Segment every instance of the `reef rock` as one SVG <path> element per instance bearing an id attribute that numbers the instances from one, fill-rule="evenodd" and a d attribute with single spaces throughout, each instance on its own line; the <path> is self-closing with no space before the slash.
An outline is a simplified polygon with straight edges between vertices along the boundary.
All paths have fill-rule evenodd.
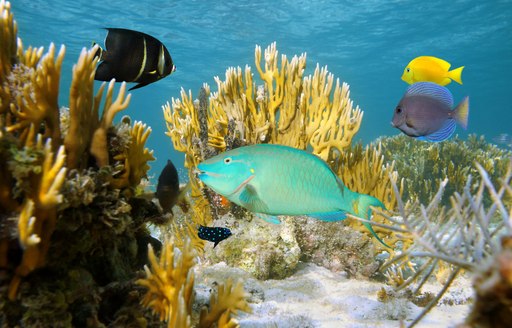
<path id="1" fill-rule="evenodd" d="M 273 279 L 283 279 L 293 274 L 299 261 L 301 251 L 295 237 L 295 226 L 292 218 L 283 219 L 281 224 L 271 224 L 247 214 L 243 220 L 235 219 L 230 215 L 225 215 L 215 222 L 215 226 L 225 226 L 230 228 L 233 235 L 220 243 L 216 248 L 208 245 L 205 249 L 205 258 L 214 263 L 224 261 L 230 266 L 241 268 L 260 280 Z"/>
<path id="2" fill-rule="evenodd" d="M 343 222 L 323 222 L 307 217 L 293 218 L 296 239 L 302 252 L 300 260 L 304 262 L 311 262 L 324 267 L 334 272 L 346 272 L 349 276 L 359 278 L 367 278 L 373 275 L 378 269 L 379 265 L 374 252 L 374 247 L 367 245 L 373 241 L 365 234 L 345 225 Z"/>

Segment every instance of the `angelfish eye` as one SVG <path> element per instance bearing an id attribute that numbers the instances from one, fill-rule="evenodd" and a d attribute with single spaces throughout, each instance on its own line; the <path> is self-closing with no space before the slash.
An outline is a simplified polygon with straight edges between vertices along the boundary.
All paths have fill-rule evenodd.
<path id="1" fill-rule="evenodd" d="M 232 161 L 231 157 L 228 157 L 224 159 L 224 163 L 226 164 L 230 164 Z"/>

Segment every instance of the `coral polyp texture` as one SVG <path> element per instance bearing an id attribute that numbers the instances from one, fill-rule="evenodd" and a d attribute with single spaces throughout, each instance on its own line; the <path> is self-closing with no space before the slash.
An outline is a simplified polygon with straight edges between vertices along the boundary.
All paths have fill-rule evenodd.
<path id="1" fill-rule="evenodd" d="M 255 47 L 255 67 L 261 82 L 257 81 L 248 64 L 245 69 L 232 67 L 226 70 L 225 79 L 215 77 L 217 91 L 211 93 L 210 86 L 204 83 L 197 101 L 193 99 L 192 92 L 181 91 L 181 99 L 173 99 L 163 107 L 167 128 L 175 149 L 185 153 L 185 165 L 189 170 L 195 212 L 205 213 L 207 222 L 212 222 L 211 211 L 203 208 L 213 203 L 211 194 L 205 190 L 195 176 L 194 169 L 198 163 L 220 152 L 244 145 L 260 143 L 272 143 L 286 145 L 301 149 L 308 149 L 328 163 L 343 179 L 350 178 L 349 187 L 356 192 L 365 192 L 380 198 L 390 210 L 395 206 L 390 179 L 398 180 L 396 174 L 392 174 L 393 167 L 382 162 L 380 149 L 371 148 L 364 153 L 361 148 L 353 148 L 360 153 L 352 154 L 351 142 L 362 122 L 363 112 L 350 98 L 349 85 L 337 79 L 324 67 L 317 65 L 312 75 L 305 76 L 306 54 L 292 57 L 290 61 L 286 55 L 279 56 L 275 42 L 262 51 L 260 46 Z M 346 160 L 355 156 L 358 160 Z M 358 221 L 353 225 L 361 225 Z"/>

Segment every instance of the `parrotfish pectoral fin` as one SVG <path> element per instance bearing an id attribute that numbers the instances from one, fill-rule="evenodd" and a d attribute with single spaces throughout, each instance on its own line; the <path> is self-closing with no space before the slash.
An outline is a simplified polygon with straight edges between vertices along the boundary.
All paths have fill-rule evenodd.
<path id="1" fill-rule="evenodd" d="M 379 207 L 385 209 L 385 207 L 383 203 L 375 197 L 363 194 L 359 194 L 357 202 L 359 217 L 361 217 L 360 213 L 361 214 L 365 214 L 363 218 L 367 220 L 371 220 L 372 212 L 371 206 L 375 207 Z M 362 222 L 365 226 L 378 241 L 387 248 L 392 248 L 384 242 L 375 232 L 370 224 L 366 222 Z"/>
<path id="2" fill-rule="evenodd" d="M 335 212 L 318 213 L 314 213 L 308 214 L 308 216 L 324 221 L 331 222 L 340 221 L 346 219 L 347 215 L 346 212 L 342 211 L 333 211 Z"/>
<path id="3" fill-rule="evenodd" d="M 257 192 L 255 188 L 249 184 L 244 186 L 244 187 L 239 197 L 242 206 L 248 209 L 253 212 L 259 213 L 263 213 L 268 211 L 268 206 L 262 201 Z"/>
<path id="4" fill-rule="evenodd" d="M 427 135 L 423 137 L 418 137 L 417 139 L 426 141 L 435 142 L 440 142 L 445 140 L 451 137 L 453 134 L 455 130 L 456 126 L 456 122 L 452 119 L 448 119 L 441 128 L 437 131 L 431 134 Z"/>
<path id="5" fill-rule="evenodd" d="M 262 213 L 253 213 L 257 216 L 265 221 L 269 223 L 275 224 L 279 224 L 281 223 L 277 216 L 270 215 Z"/>

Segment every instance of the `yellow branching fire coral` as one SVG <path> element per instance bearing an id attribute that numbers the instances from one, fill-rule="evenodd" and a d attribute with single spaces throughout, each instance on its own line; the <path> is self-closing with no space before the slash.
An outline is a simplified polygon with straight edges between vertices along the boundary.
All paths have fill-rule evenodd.
<path id="1" fill-rule="evenodd" d="M 237 327 L 238 325 L 237 321 L 230 316 L 240 311 L 251 313 L 252 311 L 246 299 L 249 295 L 244 291 L 243 284 L 244 283 L 238 282 L 234 285 L 232 280 L 228 279 L 225 284 L 219 284 L 217 294 L 218 295 L 212 294 L 210 298 L 210 307 L 208 311 L 205 307 L 200 313 L 199 327 L 208 328 L 213 327 L 216 322 L 218 327 Z"/>
<path id="2" fill-rule="evenodd" d="M 178 248 L 172 239 L 165 241 L 159 259 L 156 258 L 153 248 L 149 245 L 148 252 L 150 267 L 145 266 L 146 278 L 136 280 L 138 284 L 148 289 L 142 300 L 142 304 L 153 311 L 163 321 L 167 321 L 167 326 L 175 328 L 192 327 L 192 306 L 194 298 L 194 273 L 193 268 L 197 254 L 190 239 L 185 238 L 184 243 Z M 204 308 L 201 312 L 197 327 L 204 328 L 211 328 L 217 323 L 217 327 L 238 327 L 237 321 L 231 316 L 239 311 L 251 312 L 251 308 L 247 302 L 248 295 L 245 291 L 241 282 L 234 284 L 229 278 L 225 284 L 219 284 L 217 294 L 211 294 L 209 310 Z"/>
<path id="3" fill-rule="evenodd" d="M 50 144 L 51 140 L 48 139 L 45 145 L 42 144 L 42 136 L 38 135 L 38 140 L 35 146 L 37 150 L 42 150 L 44 155 L 41 164 L 40 174 L 31 177 L 33 194 L 27 195 L 22 208 L 18 222 L 19 240 L 24 251 L 22 260 L 16 269 L 15 274 L 9 287 L 8 295 L 11 300 L 15 298 L 21 278 L 26 276 L 35 269 L 44 265 L 46 254 L 48 250 L 51 236 L 55 227 L 57 211 L 56 207 L 62 201 L 62 197 L 59 192 L 65 178 L 66 170 L 64 166 L 65 158 L 64 147 L 60 146 L 58 153 L 54 156 Z"/>
<path id="4" fill-rule="evenodd" d="M 110 189 L 136 187 L 149 169 L 147 162 L 154 159 L 151 152 L 144 146 L 151 130 L 141 123 L 135 123 L 124 136 L 119 136 L 113 125 L 115 114 L 127 108 L 131 96 L 126 94 L 126 85 L 122 83 L 116 99 L 114 95 L 114 80 L 109 83 L 101 119 L 99 113 L 105 82 L 94 96 L 94 74 L 97 61 L 94 57 L 95 49 L 83 50 L 74 68 L 70 96 L 69 118 L 63 119 L 67 111 L 59 109 L 58 99 L 61 71 L 66 47 L 61 46 L 59 51 L 52 43 L 45 54 L 43 48 L 23 48 L 21 40 L 17 38 L 17 27 L 11 11 L 10 3 L 0 0 L 0 93 L 0 219 L 0 266 L 12 275 L 7 295 L 10 300 L 16 299 L 21 280 L 35 270 L 45 265 L 52 235 L 55 231 L 58 218 L 62 211 L 63 199 L 61 189 L 69 170 L 84 172 L 89 168 L 97 169 L 111 164 L 109 160 L 122 157 L 119 171 L 121 175 L 110 181 Z M 123 139 L 116 150 L 110 144 L 113 138 Z M 22 258 L 17 261 L 12 259 L 18 257 L 11 255 L 20 253 Z M 90 156 L 94 156 L 96 163 L 90 162 Z"/>
<path id="5" fill-rule="evenodd" d="M 152 309 L 154 313 L 158 315 L 161 321 L 168 321 L 168 327 L 189 327 L 191 319 L 190 316 L 193 299 L 194 273 L 191 269 L 195 264 L 195 260 L 196 252 L 188 239 L 181 249 L 181 252 L 177 252 L 173 240 L 167 240 L 163 246 L 161 254 L 159 259 L 156 258 L 153 248 L 149 244 L 148 255 L 151 269 L 145 265 L 146 278 L 137 280 L 137 283 L 149 289 L 142 300 L 142 304 L 147 307 Z M 176 257 L 176 253 L 180 253 Z"/>
<path id="6" fill-rule="evenodd" d="M 189 168 L 189 172 L 192 188 L 191 196 L 194 201 L 194 212 L 205 213 L 204 207 L 212 203 L 208 192 L 203 192 L 201 184 L 195 177 L 194 169 L 199 162 L 221 151 L 248 144 L 265 143 L 283 144 L 301 149 L 309 149 L 328 163 L 352 190 L 373 195 L 382 200 L 389 210 L 396 206 L 391 186 L 390 179 L 398 180 L 392 165 L 384 165 L 380 148 L 373 145 L 363 151 L 362 147 L 350 147 L 354 136 L 359 130 L 363 115 L 361 109 L 353 105 L 348 84 L 336 80 L 326 67 L 317 66 L 312 75 L 304 76 L 306 53 L 288 60 L 284 54 L 279 58 L 275 42 L 263 52 L 258 45 L 255 49 L 255 66 L 262 83 L 258 85 L 249 66 L 227 69 L 224 81 L 216 76 L 217 92 L 211 92 L 208 85 L 203 85 L 198 101 L 194 101 L 191 92 L 181 91 L 181 99 L 175 99 L 163 106 L 164 116 L 167 123 L 167 135 L 171 137 L 176 150 L 185 152 L 185 167 Z M 206 212 L 206 221 L 211 223 L 211 215 Z"/>
<path id="7" fill-rule="evenodd" d="M 63 45 L 55 59 L 55 46 L 51 43 L 48 53 L 41 58 L 35 69 L 28 71 L 30 82 L 23 85 L 15 97 L 10 105 L 11 123 L 7 127 L 7 132 L 16 132 L 21 140 L 25 141 L 31 124 L 38 127 L 44 123 L 45 130 L 44 137 L 53 139 L 52 140 L 54 150 L 61 144 L 61 137 L 59 123 L 59 117 L 58 96 L 61 66 L 64 58 L 65 48 Z M 16 71 L 12 70 L 11 74 Z"/>
<path id="8" fill-rule="evenodd" d="M 150 168 L 147 162 L 155 159 L 153 156 L 153 151 L 145 148 L 145 144 L 151 132 L 151 129 L 141 122 L 136 121 L 130 131 L 131 143 L 124 153 L 118 155 L 113 159 L 124 162 L 123 171 L 120 176 L 112 179 L 112 185 L 117 188 L 124 188 L 130 186 L 137 186 Z"/>

